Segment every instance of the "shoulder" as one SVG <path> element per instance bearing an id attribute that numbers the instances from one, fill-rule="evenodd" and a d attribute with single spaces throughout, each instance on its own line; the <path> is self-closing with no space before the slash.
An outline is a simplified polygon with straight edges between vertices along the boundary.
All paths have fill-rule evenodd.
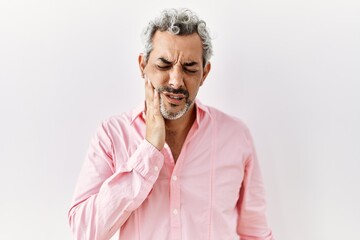
<path id="1" fill-rule="evenodd" d="M 237 116 L 230 114 L 218 109 L 218 108 L 210 106 L 207 106 L 210 115 L 214 122 L 217 126 L 218 132 L 218 134 L 224 135 L 231 135 L 233 139 L 233 137 L 244 140 L 247 142 L 251 142 L 251 136 L 249 128 L 245 122 L 244 120 Z"/>
<path id="2" fill-rule="evenodd" d="M 132 122 L 132 111 L 127 111 L 129 112 L 125 112 L 118 114 L 111 115 L 103 119 L 101 122 L 98 130 L 103 132 L 107 134 L 110 137 L 116 135 L 124 135 L 130 129 Z"/>
<path id="3" fill-rule="evenodd" d="M 107 117 L 102 120 L 102 124 L 109 126 L 126 125 L 130 125 L 131 123 L 131 112 L 124 112 L 122 113 L 111 115 Z"/>
<path id="4" fill-rule="evenodd" d="M 210 116 L 219 124 L 223 126 L 225 126 L 227 125 L 231 127 L 236 127 L 234 128 L 244 130 L 248 131 L 248 127 L 244 120 L 237 116 L 230 114 L 218 109 L 218 108 L 210 106 L 207 106 Z"/>

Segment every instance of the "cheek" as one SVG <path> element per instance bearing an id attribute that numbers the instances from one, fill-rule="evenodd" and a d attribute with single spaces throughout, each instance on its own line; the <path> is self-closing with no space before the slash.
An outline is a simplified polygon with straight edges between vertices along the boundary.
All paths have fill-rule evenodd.
<path id="1" fill-rule="evenodd" d="M 150 79 L 154 87 L 157 88 L 161 86 L 163 86 L 167 85 L 168 80 L 167 80 L 166 76 L 163 76 L 163 74 L 153 74 L 151 79 Z"/>
<path id="2" fill-rule="evenodd" d="M 158 71 L 157 69 L 154 69 L 150 67 L 148 67 L 145 72 L 148 77 L 155 88 L 162 86 L 164 86 L 167 82 L 169 78 L 168 74 L 165 72 Z"/>
<path id="3" fill-rule="evenodd" d="M 197 94 L 200 87 L 201 86 L 197 83 L 195 84 L 191 84 L 186 86 L 188 91 L 189 91 L 190 97 L 190 98 L 194 99 Z"/>

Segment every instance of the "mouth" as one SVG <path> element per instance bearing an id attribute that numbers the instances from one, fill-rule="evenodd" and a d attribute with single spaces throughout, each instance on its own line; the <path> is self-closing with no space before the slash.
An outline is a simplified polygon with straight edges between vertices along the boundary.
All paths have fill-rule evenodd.
<path id="1" fill-rule="evenodd" d="M 176 94 L 165 92 L 163 93 L 167 100 L 171 105 L 173 105 L 177 106 L 181 104 L 186 97 L 184 94 Z"/>

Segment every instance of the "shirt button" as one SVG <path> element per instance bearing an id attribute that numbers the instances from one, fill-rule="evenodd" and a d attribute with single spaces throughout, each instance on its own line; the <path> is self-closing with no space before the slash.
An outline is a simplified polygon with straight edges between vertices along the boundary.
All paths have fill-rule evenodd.
<path id="1" fill-rule="evenodd" d="M 173 212 L 174 215 L 177 215 L 178 214 L 178 210 L 176 209 L 174 209 Z"/>
<path id="2" fill-rule="evenodd" d="M 155 166 L 154 169 L 155 172 L 158 172 L 159 170 L 158 166 Z"/>
<path id="3" fill-rule="evenodd" d="M 175 176 L 172 176 L 172 180 L 175 181 L 177 180 L 177 176 L 173 175 Z"/>

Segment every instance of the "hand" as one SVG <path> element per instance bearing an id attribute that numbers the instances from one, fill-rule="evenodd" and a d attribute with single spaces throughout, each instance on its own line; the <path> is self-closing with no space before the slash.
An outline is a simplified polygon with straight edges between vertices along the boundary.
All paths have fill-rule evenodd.
<path id="1" fill-rule="evenodd" d="M 150 143 L 160 151 L 163 149 L 165 142 L 165 124 L 164 119 L 160 111 L 160 95 L 154 88 L 147 76 L 145 76 L 145 86 L 146 108 L 146 140 Z"/>

